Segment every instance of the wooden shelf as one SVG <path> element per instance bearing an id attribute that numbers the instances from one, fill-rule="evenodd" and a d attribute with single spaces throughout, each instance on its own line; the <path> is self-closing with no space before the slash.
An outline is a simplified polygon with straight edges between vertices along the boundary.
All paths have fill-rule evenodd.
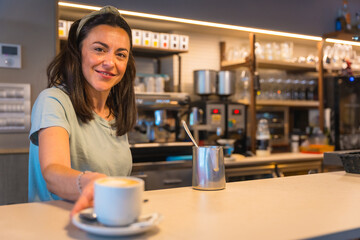
<path id="1" fill-rule="evenodd" d="M 271 60 L 257 59 L 257 67 L 260 68 L 279 69 L 293 71 L 316 71 L 316 67 L 315 63 L 296 63 L 279 60 Z M 221 68 L 224 70 L 229 70 L 249 66 L 249 62 L 245 60 L 240 60 L 238 61 L 223 61 L 221 64 Z"/>
<path id="2" fill-rule="evenodd" d="M 271 99 L 267 100 L 263 99 L 257 99 L 256 101 L 256 105 L 267 106 L 279 106 L 298 107 L 315 107 L 313 108 L 319 107 L 319 102 L 317 101 L 309 101 L 305 100 L 301 101 L 302 100 L 275 100 Z M 241 99 L 243 100 L 237 100 L 237 102 L 247 105 L 249 105 L 249 100 L 245 99 Z"/>
<path id="3" fill-rule="evenodd" d="M 341 31 L 336 31 L 338 32 L 334 32 L 328 33 L 323 35 L 324 38 L 333 38 L 341 40 L 352 41 L 353 41 L 352 37 L 355 36 L 359 36 L 360 34 L 358 33 L 347 32 Z"/>
<path id="4" fill-rule="evenodd" d="M 176 54 L 185 53 L 189 52 L 187 50 L 169 49 L 158 48 L 141 46 L 133 46 L 133 52 L 135 56 L 152 57 L 163 57 L 172 55 Z"/>
<path id="5" fill-rule="evenodd" d="M 243 59 L 244 60 L 232 61 L 222 61 L 221 64 L 221 69 L 226 70 L 231 70 L 243 67 L 247 67 L 249 66 L 249 62 Z"/>
<path id="6" fill-rule="evenodd" d="M 315 63 L 297 63 L 285 61 L 277 60 L 268 60 L 260 59 L 257 61 L 259 69 L 260 68 L 269 68 L 276 69 L 293 70 L 310 71 L 314 71 L 316 70 L 316 66 Z"/>

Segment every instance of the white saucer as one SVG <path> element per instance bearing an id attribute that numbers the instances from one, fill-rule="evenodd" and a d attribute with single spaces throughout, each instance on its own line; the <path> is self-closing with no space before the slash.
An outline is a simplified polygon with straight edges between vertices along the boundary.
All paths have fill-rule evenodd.
<path id="1" fill-rule="evenodd" d="M 79 218 L 79 212 L 72 217 L 72 223 L 79 228 L 87 232 L 98 235 L 109 236 L 125 236 L 139 234 L 149 230 L 157 225 L 162 219 L 162 215 L 158 213 L 154 213 L 147 215 L 140 216 L 138 221 L 127 226 L 119 227 L 112 227 L 106 226 L 102 224 L 97 221 L 90 221 Z M 93 211 L 92 208 L 88 208 L 80 212 L 86 212 Z"/>

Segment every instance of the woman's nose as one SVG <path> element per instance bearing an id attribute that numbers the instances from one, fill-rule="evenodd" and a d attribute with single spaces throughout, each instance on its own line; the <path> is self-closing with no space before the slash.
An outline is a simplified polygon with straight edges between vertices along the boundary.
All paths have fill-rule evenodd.
<path id="1" fill-rule="evenodd" d="M 114 66 L 115 62 L 115 57 L 114 55 L 109 53 L 110 54 L 106 54 L 103 61 L 103 65 L 106 66 L 110 67 Z"/>

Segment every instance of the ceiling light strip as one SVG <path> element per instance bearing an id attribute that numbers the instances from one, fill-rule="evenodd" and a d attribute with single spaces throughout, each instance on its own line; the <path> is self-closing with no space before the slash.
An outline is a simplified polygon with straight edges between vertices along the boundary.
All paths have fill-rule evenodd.
<path id="1" fill-rule="evenodd" d="M 195 20 L 180 18 L 166 16 L 153 14 L 143 13 L 124 10 L 119 10 L 123 15 L 134 16 L 155 19 L 183 23 L 198 25 L 203 26 L 213 27 L 225 29 L 241 31 L 271 35 L 287 37 L 303 39 L 317 41 L 321 41 L 322 39 L 321 37 L 308 35 L 290 33 L 277 31 L 245 27 L 233 25 L 210 22 Z M 79 4 L 64 2 L 58 2 L 59 6 L 71 7 L 95 11 L 100 9 L 101 7 L 90 6 L 88 5 Z"/>

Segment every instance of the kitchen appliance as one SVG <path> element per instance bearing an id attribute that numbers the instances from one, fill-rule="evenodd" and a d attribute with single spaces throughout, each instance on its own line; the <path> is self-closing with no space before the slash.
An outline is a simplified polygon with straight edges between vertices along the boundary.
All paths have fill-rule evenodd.
<path id="1" fill-rule="evenodd" d="M 136 93 L 136 101 L 138 113 L 138 118 L 137 123 L 133 130 L 128 133 L 128 136 L 134 162 L 166 161 L 167 156 L 186 155 L 191 155 L 191 143 L 184 142 L 184 140 L 180 136 L 183 130 L 180 126 L 180 122 L 181 118 L 185 118 L 188 110 L 190 99 L 188 94 L 184 93 Z"/>
<path id="2" fill-rule="evenodd" d="M 330 115 L 325 122 L 326 130 L 330 128 L 330 144 L 335 144 L 335 150 L 343 150 L 360 149 L 360 76 L 355 77 L 353 76 L 340 76 L 336 77 L 326 78 L 324 82 L 325 84 L 325 89 L 324 93 L 325 97 L 325 108 L 330 109 Z"/>
<path id="3" fill-rule="evenodd" d="M 223 71 L 217 72 L 213 70 L 198 70 L 194 72 L 194 92 L 201 97 L 201 100 L 195 101 L 190 103 L 189 126 L 195 138 L 200 145 L 217 145 L 217 140 L 222 139 L 235 139 L 234 148 L 235 153 L 246 153 L 246 106 L 243 104 L 229 100 L 228 97 L 234 94 L 234 90 L 235 78 L 235 74 L 230 71 Z M 215 94 L 222 99 L 210 99 L 210 96 Z"/>

